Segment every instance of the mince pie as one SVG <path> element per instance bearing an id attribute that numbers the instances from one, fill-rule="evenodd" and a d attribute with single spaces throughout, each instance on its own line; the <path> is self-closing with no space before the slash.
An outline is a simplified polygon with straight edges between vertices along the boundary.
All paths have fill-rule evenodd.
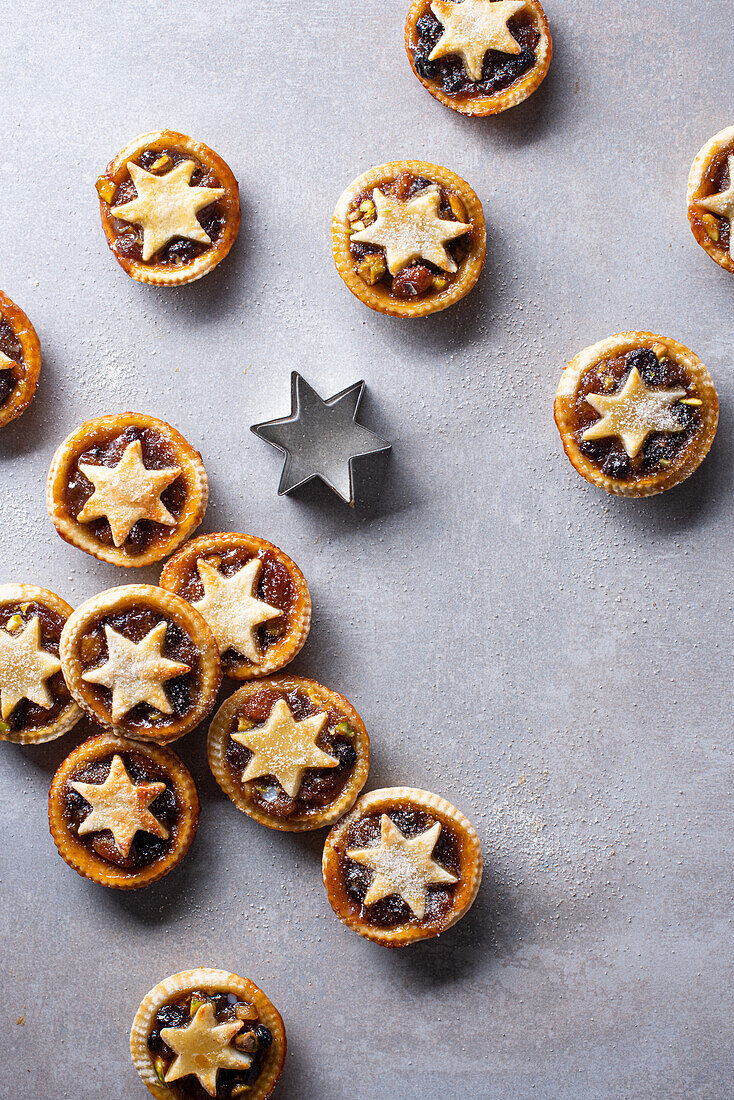
<path id="1" fill-rule="evenodd" d="M 359 934 L 388 947 L 398 947 L 442 933 L 462 917 L 474 902 L 480 884 L 483 864 L 479 839 L 472 825 L 454 806 L 436 795 L 411 787 L 377 789 L 361 797 L 349 814 L 333 827 L 327 838 L 323 855 L 323 876 L 329 901 L 340 920 Z"/>
<path id="2" fill-rule="evenodd" d="M 213 708 L 221 678 L 217 645 L 204 619 L 191 605 L 176 595 L 155 586 L 133 584 L 107 590 L 84 603 L 72 614 L 61 636 L 60 653 L 64 675 L 72 695 L 93 720 L 121 735 L 164 743 L 177 739 L 200 723 Z"/>
<path id="3" fill-rule="evenodd" d="M 39 743 L 55 739 L 73 728 L 82 716 L 82 711 L 73 700 L 63 677 L 59 655 L 59 644 L 64 625 L 74 609 L 58 596 L 48 590 L 28 584 L 8 584 L 0 586 L 0 740 L 24 744 Z"/>
<path id="4" fill-rule="evenodd" d="M 209 764 L 219 785 L 238 808 L 263 825 L 286 831 L 312 830 L 332 823 L 351 807 L 367 779 L 369 767 L 369 737 L 360 716 L 344 697 L 313 680 L 296 677 L 280 677 L 246 684 L 222 704 L 211 724 L 208 741 Z"/>
<path id="5" fill-rule="evenodd" d="M 690 172 L 688 184 L 688 217 L 694 237 L 714 261 L 729 272 L 734 272 L 734 237 L 731 224 L 734 220 L 734 126 L 721 131 L 706 143 L 696 157 Z"/>
<path id="6" fill-rule="evenodd" d="M 406 51 L 414 72 L 420 81 L 437 100 L 456 111 L 469 115 L 494 115 L 522 102 L 538 88 L 547 74 L 552 55 L 552 42 L 547 19 L 540 0 L 414 0 L 408 13 L 405 30 Z"/>
<path id="7" fill-rule="evenodd" d="M 143 1000 L 134 1019 L 131 1032 L 131 1055 L 138 1073 L 156 1100 L 206 1100 L 212 1096 L 220 1100 L 263 1100 L 271 1094 L 281 1074 L 286 1054 L 286 1036 L 281 1016 L 264 993 L 249 980 L 223 970 L 199 968 L 172 975 L 154 987 Z"/>
<path id="8" fill-rule="evenodd" d="M 0 428 L 16 418 L 28 407 L 36 392 L 41 366 L 40 342 L 34 328 L 26 314 L 0 291 Z"/>
<path id="9" fill-rule="evenodd" d="M 311 618 L 311 601 L 305 579 L 293 561 L 273 544 L 254 536 L 228 532 L 203 535 L 189 541 L 166 565 L 161 576 L 161 585 L 189 601 L 206 619 L 219 646 L 223 673 L 235 679 L 250 679 L 271 674 L 291 661 L 302 647 L 307 637 Z"/>
<path id="10" fill-rule="evenodd" d="M 96 183 L 103 227 L 113 254 L 128 274 L 137 281 L 160 285 L 178 285 L 196 280 L 211 270 L 227 255 L 237 235 L 240 223 L 239 186 L 228 165 L 209 147 L 181 133 L 165 130 L 145 134 L 133 140 L 119 153 Z"/>
<path id="11" fill-rule="evenodd" d="M 71 544 L 104 561 L 123 566 L 142 567 L 170 555 L 202 521 L 208 501 L 208 479 L 199 453 L 170 425 L 147 414 L 126 413 L 105 416 L 85 422 L 59 446 L 52 461 L 47 484 L 47 508 L 59 534 Z"/>
<path id="12" fill-rule="evenodd" d="M 123 889 L 137 888 L 157 881 L 175 867 L 187 853 L 196 832 L 199 815 L 199 801 L 195 784 L 185 765 L 173 750 L 105 733 L 83 742 L 62 762 L 53 779 L 49 797 L 49 820 L 52 837 L 63 859 L 81 875 L 105 886 Z"/>
<path id="13" fill-rule="evenodd" d="M 393 316 L 418 317 L 444 309 L 465 296 L 476 282 L 486 259 L 486 232 L 482 206 L 476 194 L 465 181 L 446 168 L 420 161 L 399 161 L 375 167 L 358 177 L 341 195 L 332 219 L 332 243 L 336 267 L 349 289 L 371 309 Z"/>
<path id="14" fill-rule="evenodd" d="M 554 414 L 566 454 L 577 471 L 589 482 L 617 495 L 641 497 L 657 494 L 681 482 L 696 470 L 711 447 L 718 421 L 718 398 L 709 372 L 694 353 L 671 339 L 645 332 L 625 332 L 613 336 L 579 353 L 565 368 L 555 397 Z"/>

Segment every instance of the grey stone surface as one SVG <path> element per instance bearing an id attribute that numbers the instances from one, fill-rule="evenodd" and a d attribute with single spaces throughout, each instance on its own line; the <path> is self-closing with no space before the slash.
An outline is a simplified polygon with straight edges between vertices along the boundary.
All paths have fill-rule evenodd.
<path id="1" fill-rule="evenodd" d="M 486 857 L 486 880 L 470 916 L 440 940 L 392 954 L 359 939 L 334 920 L 320 882 L 320 836 L 278 836 L 248 821 L 220 793 L 207 772 L 202 729 L 177 745 L 197 777 L 204 805 L 199 835 L 186 862 L 159 885 L 131 895 L 105 891 L 77 877 L 58 857 L 46 829 L 48 781 L 76 737 L 38 749 L 1 746 L 3 1028 L 1 1095 L 21 1100 L 144 1096 L 127 1051 L 128 1026 L 142 995 L 163 976 L 191 965 L 227 966 L 258 981 L 284 1013 L 291 1049 L 278 1095 L 293 1100 L 468 1098 L 719 1100 L 732 1095 L 731 814 L 732 280 L 697 248 L 684 217 L 688 165 L 706 138 L 732 121 L 731 0 L 657 4 L 548 2 L 557 53 L 544 87 L 528 102 L 496 120 L 465 120 L 437 104 L 413 78 L 401 47 L 405 0 L 240 4 L 222 1 L 1 3 L 0 286 L 30 314 L 44 345 L 44 381 L 32 409 L 0 438 L 1 579 L 39 582 L 78 602 L 131 576 L 64 545 L 44 514 L 44 477 L 57 442 L 86 416 L 135 408 L 169 419 L 203 452 L 213 487 L 204 530 L 239 529 L 267 536 L 294 556 L 310 581 L 315 610 L 312 635 L 294 667 L 345 693 L 364 716 L 374 747 L 370 786 L 407 782 L 445 794 L 477 822 Z M 684 486 L 641 504 L 608 498 L 584 484 L 563 457 L 550 410 L 562 363 L 583 346 L 628 326 L 663 331 L 695 349 L 713 372 L 723 406 L 717 442 L 701 470 Z M 477 291 L 449 313 L 411 324 L 374 315 L 349 294 L 332 268 L 328 228 L 333 202 L 357 172 L 402 155 L 445 163 L 472 183 L 486 207 L 490 255 Z M 98 221 L 94 178 L 134 134 L 166 125 L 211 143 L 240 180 L 245 222 L 230 259 L 198 285 L 160 292 L 128 280 L 108 252 Z M 281 458 L 249 433 L 249 424 L 284 414 L 294 366 L 325 395 L 366 377 L 362 422 L 395 445 L 381 485 L 366 485 L 367 505 L 354 513 L 317 485 L 295 498 L 276 498 Z"/>

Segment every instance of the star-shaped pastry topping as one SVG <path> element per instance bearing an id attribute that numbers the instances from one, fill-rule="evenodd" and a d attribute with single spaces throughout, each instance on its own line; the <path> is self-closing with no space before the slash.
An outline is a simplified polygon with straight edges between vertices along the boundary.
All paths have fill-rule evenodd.
<path id="1" fill-rule="evenodd" d="M 235 574 L 225 578 L 216 566 L 202 559 L 197 562 L 197 569 L 204 588 L 204 596 L 192 604 L 206 619 L 213 633 L 222 654 L 231 648 L 258 665 L 261 661 L 255 631 L 258 625 L 281 615 L 281 610 L 257 598 L 255 592 L 262 565 L 260 558 L 253 558 Z"/>
<path id="2" fill-rule="evenodd" d="M 418 919 L 422 919 L 425 913 L 427 887 L 433 884 L 452 884 L 458 881 L 457 877 L 436 863 L 431 857 L 441 831 L 441 823 L 437 822 L 426 831 L 408 840 L 386 813 L 381 816 L 381 836 L 379 845 L 374 847 L 348 850 L 346 854 L 349 858 L 373 870 L 375 874 L 362 903 L 367 907 L 389 896 L 399 896 L 404 900 Z"/>
<path id="3" fill-rule="evenodd" d="M 162 1028 L 160 1034 L 165 1044 L 177 1055 L 165 1075 L 165 1082 L 173 1082 L 190 1074 L 195 1076 L 210 1096 L 215 1096 L 217 1089 L 217 1075 L 220 1069 L 245 1070 L 252 1064 L 252 1056 L 238 1051 L 231 1044 L 233 1038 L 244 1026 L 241 1020 L 218 1024 L 211 1001 L 200 1006 L 190 1023 L 184 1027 L 172 1027 Z"/>
<path id="4" fill-rule="evenodd" d="M 637 368 L 633 367 L 622 389 L 613 395 L 589 394 L 585 398 L 602 417 L 583 433 L 583 440 L 594 440 L 615 436 L 620 439 L 628 456 L 633 459 L 639 452 L 648 436 L 655 432 L 666 432 L 675 433 L 683 431 L 684 427 L 669 410 L 671 406 L 686 395 L 686 390 L 679 388 L 668 390 L 647 388 Z"/>
<path id="5" fill-rule="evenodd" d="M 190 670 L 188 665 L 170 660 L 163 656 L 162 649 L 166 637 L 167 623 L 163 621 L 156 626 L 137 644 L 105 624 L 108 655 L 106 663 L 82 675 L 84 681 L 106 687 L 112 691 L 112 723 L 119 722 L 127 712 L 139 703 L 146 703 L 165 714 L 170 714 L 173 710 L 162 686 L 164 682 Z"/>
<path id="6" fill-rule="evenodd" d="M 153 175 L 130 160 L 127 165 L 138 196 L 127 204 L 110 209 L 113 217 L 142 226 L 143 232 L 142 260 L 147 261 L 174 238 L 185 238 L 204 244 L 212 243 L 196 216 L 197 212 L 209 205 L 224 194 L 224 189 L 190 185 L 190 180 L 196 166 L 192 161 L 183 161 L 163 176 Z"/>
<path id="7" fill-rule="evenodd" d="M 132 528 L 141 518 L 174 527 L 177 521 L 160 500 L 160 495 L 181 473 L 180 468 L 148 469 L 143 462 L 141 441 L 137 440 L 127 445 L 119 462 L 113 468 L 79 462 L 79 469 L 96 489 L 86 502 L 77 517 L 81 523 L 104 517 L 109 522 L 115 546 L 119 547 L 125 542 Z"/>
<path id="8" fill-rule="evenodd" d="M 313 715 L 299 722 L 295 720 L 286 700 L 278 699 L 265 724 L 246 731 L 238 731 L 231 734 L 232 739 L 250 750 L 253 754 L 242 776 L 243 783 L 268 774 L 275 778 L 289 797 L 294 798 L 300 790 L 306 768 L 330 768 L 338 765 L 339 761 L 316 746 L 316 741 L 328 718 L 327 712 Z"/>
<path id="9" fill-rule="evenodd" d="M 53 705 L 53 698 L 45 682 L 62 668 L 58 658 L 44 650 L 41 645 L 40 619 L 36 616 L 27 623 L 22 631 L 14 634 L 0 628 L 0 708 L 3 721 L 7 720 L 19 702 L 24 698 L 47 709 Z"/>
<path id="10" fill-rule="evenodd" d="M 78 835 L 107 830 L 111 832 L 117 847 L 125 858 L 128 854 L 135 834 L 139 831 L 144 831 L 163 839 L 169 838 L 169 832 L 147 807 L 167 788 L 164 782 L 133 784 L 120 755 L 114 755 L 109 773 L 104 783 L 90 783 L 70 780 L 69 785 L 91 805 L 92 811 L 79 826 Z"/>
<path id="11" fill-rule="evenodd" d="M 463 0 L 456 2 L 449 0 L 434 0 L 430 8 L 445 30 L 429 56 L 429 60 L 439 59 L 449 54 L 460 56 L 471 81 L 477 82 L 481 80 L 484 57 L 487 51 L 493 50 L 512 55 L 520 55 L 521 48 L 508 29 L 508 20 L 526 7 L 526 0 Z"/>
<path id="12" fill-rule="evenodd" d="M 377 188 L 371 193 L 378 217 L 371 225 L 351 236 L 352 241 L 376 245 L 385 248 L 387 266 L 391 275 L 395 275 L 416 259 L 423 259 L 448 272 L 455 272 L 458 267 L 446 250 L 444 244 L 470 231 L 470 224 L 442 219 L 439 214 L 440 190 L 432 185 L 407 201 L 388 197 Z"/>
<path id="13" fill-rule="evenodd" d="M 728 160 L 730 183 L 728 188 L 705 199 L 699 200 L 698 205 L 710 212 L 725 219 L 731 228 L 734 221 L 734 156 L 729 155 Z M 734 259 L 734 231 L 730 235 L 730 243 L 729 248 L 730 254 Z"/>

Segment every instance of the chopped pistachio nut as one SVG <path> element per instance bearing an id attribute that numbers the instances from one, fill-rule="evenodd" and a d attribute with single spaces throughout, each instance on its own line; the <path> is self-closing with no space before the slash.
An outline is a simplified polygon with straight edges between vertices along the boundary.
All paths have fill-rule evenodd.
<path id="1" fill-rule="evenodd" d="M 346 720 L 342 720 L 337 725 L 334 730 L 335 733 L 346 737 L 353 738 L 356 736 L 356 732 L 349 722 Z"/>
<path id="2" fill-rule="evenodd" d="M 10 732 L 10 727 L 8 723 L 4 720 L 0 720 L 0 733 L 6 734 Z"/>
<path id="3" fill-rule="evenodd" d="M 116 189 L 116 183 L 105 176 L 99 177 L 95 185 L 99 196 L 102 200 L 108 203 L 112 202 Z"/>
<path id="4" fill-rule="evenodd" d="M 23 625 L 23 617 L 18 613 L 14 613 L 9 619 L 6 625 L 8 631 L 15 631 Z"/>
<path id="5" fill-rule="evenodd" d="M 718 241 L 720 234 L 718 221 L 712 214 L 703 214 L 702 219 L 707 233 L 712 240 Z"/>
<path id="6" fill-rule="evenodd" d="M 681 400 L 680 404 L 694 407 L 698 407 L 702 406 L 703 402 L 700 398 L 687 398 Z"/>
<path id="7" fill-rule="evenodd" d="M 200 1007 L 206 1003 L 206 999 L 195 994 L 191 996 L 190 1007 L 190 1015 L 194 1016 Z"/>
<path id="8" fill-rule="evenodd" d="M 172 166 L 172 160 L 167 154 L 163 154 L 151 165 L 151 170 L 155 171 L 167 169 Z"/>
<path id="9" fill-rule="evenodd" d="M 161 1083 L 165 1085 L 165 1063 L 161 1056 L 156 1056 L 153 1062 L 153 1064 L 156 1075 Z"/>
<path id="10" fill-rule="evenodd" d="M 662 467 L 669 467 L 671 464 L 671 459 L 661 458 L 659 461 L 658 465 Z"/>
<path id="11" fill-rule="evenodd" d="M 366 228 L 362 220 L 356 221 L 351 225 L 350 229 L 350 233 L 359 232 Z"/>
<path id="12" fill-rule="evenodd" d="M 434 275 L 432 285 L 433 289 L 439 291 L 443 290 L 448 286 L 449 280 L 446 275 Z"/>
<path id="13" fill-rule="evenodd" d="M 384 255 L 381 253 L 369 253 L 356 267 L 356 271 L 365 282 L 369 285 L 375 285 L 385 274 L 387 269 Z"/>
<path id="14" fill-rule="evenodd" d="M 448 197 L 449 204 L 453 214 L 458 221 L 466 223 L 467 221 L 467 217 L 466 210 L 462 202 L 458 197 L 458 196 L 452 193 Z"/>

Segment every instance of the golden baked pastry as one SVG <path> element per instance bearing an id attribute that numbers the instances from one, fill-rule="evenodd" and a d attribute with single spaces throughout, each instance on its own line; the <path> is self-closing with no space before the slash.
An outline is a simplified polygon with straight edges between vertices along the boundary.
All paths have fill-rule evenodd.
<path id="1" fill-rule="evenodd" d="M 554 414 L 566 454 L 577 471 L 588 481 L 614 494 L 632 497 L 650 496 L 672 487 L 692 474 L 704 459 L 715 436 L 718 419 L 718 398 L 709 372 L 693 352 L 669 338 L 646 332 L 624 332 L 613 336 L 579 353 L 564 369 L 555 399 Z"/>
<path id="2" fill-rule="evenodd" d="M 131 889 L 149 885 L 164 876 L 186 856 L 196 832 L 199 815 L 199 801 L 195 783 L 182 761 L 173 750 L 105 733 L 83 742 L 62 762 L 52 781 L 49 797 L 49 820 L 52 837 L 64 861 L 81 875 L 109 888 Z"/>
<path id="3" fill-rule="evenodd" d="M 286 1036 L 281 1016 L 266 995 L 252 981 L 222 970 L 199 968 L 172 975 L 154 987 L 143 1000 L 133 1022 L 130 1042 L 132 1058 L 139 1075 L 156 1100 L 205 1100 L 209 1096 L 222 1100 L 263 1100 L 271 1094 L 282 1072 L 286 1051 Z"/>
<path id="4" fill-rule="evenodd" d="M 311 600 L 306 582 L 299 568 L 285 553 L 267 541 L 247 534 L 221 532 L 197 537 L 186 543 L 166 565 L 161 576 L 161 586 L 188 600 L 206 619 L 219 645 L 223 674 L 243 680 L 269 675 L 288 664 L 302 648 L 308 634 L 311 618 Z"/>
<path id="5" fill-rule="evenodd" d="M 121 735 L 164 743 L 177 739 L 200 723 L 213 708 L 221 678 L 217 644 L 203 617 L 182 598 L 155 586 L 132 584 L 111 589 L 85 601 L 70 617 L 61 635 L 60 654 L 65 679 L 74 698 L 93 720 Z"/>
<path id="6" fill-rule="evenodd" d="M 236 179 L 223 159 L 206 145 L 176 131 L 165 130 L 144 134 L 134 139 L 119 153 L 96 183 L 103 228 L 112 252 L 125 271 L 135 280 L 156 285 L 178 285 L 195 281 L 211 270 L 227 255 L 238 233 L 240 222 L 239 192 Z"/>
<path id="7" fill-rule="evenodd" d="M 35 744 L 55 739 L 72 729 L 82 716 L 82 711 L 73 700 L 63 677 L 59 655 L 59 644 L 63 628 L 74 609 L 54 593 L 36 586 L 19 583 L 0 585 L 0 740 L 23 744 Z"/>
<path id="8" fill-rule="evenodd" d="M 483 864 L 479 839 L 472 825 L 460 811 L 437 795 L 413 788 L 399 787 L 372 791 L 360 798 L 349 814 L 332 828 L 325 843 L 322 866 L 324 883 L 331 906 L 340 920 L 359 934 L 392 949 L 440 934 L 461 918 L 473 904 L 480 885 Z"/>
<path id="9" fill-rule="evenodd" d="M 540 0 L 414 0 L 408 12 L 405 30 L 405 46 L 414 73 L 431 94 L 443 104 L 460 113 L 481 116 L 497 114 L 523 101 L 537 89 L 546 76 L 552 57 L 552 42 L 548 22 Z"/>
<path id="10" fill-rule="evenodd" d="M 57 448 L 49 472 L 47 486 L 47 509 L 58 532 L 67 542 L 102 560 L 126 567 L 141 567 L 164 558 L 179 547 L 204 518 L 208 499 L 208 478 L 199 453 L 176 430 L 163 421 L 144 414 L 128 413 L 105 416 L 84 422 Z"/>
<path id="11" fill-rule="evenodd" d="M 707 142 L 696 156 L 689 175 L 687 196 L 689 220 L 693 234 L 700 245 L 718 265 L 730 272 L 734 272 L 734 238 L 732 234 L 732 222 L 734 218 L 734 125 L 722 130 Z"/>
<path id="12" fill-rule="evenodd" d="M 245 684 L 222 704 L 212 722 L 208 740 L 208 759 L 215 779 L 234 804 L 253 819 L 272 828 L 287 831 L 313 830 L 330 824 L 351 807 L 367 779 L 369 768 L 369 738 L 362 720 L 352 705 L 341 695 L 313 680 L 297 677 L 280 677 Z"/>
<path id="13" fill-rule="evenodd" d="M 332 244 L 336 268 L 349 289 L 372 309 L 396 317 L 418 317 L 442 310 L 464 297 L 476 283 L 486 258 L 486 231 L 482 205 L 472 188 L 451 170 L 425 162 L 404 160 L 377 166 L 359 176 L 341 195 L 332 218 Z"/>
<path id="14" fill-rule="evenodd" d="M 30 404 L 36 392 L 41 366 L 40 343 L 35 330 L 25 313 L 0 291 L 0 428 L 19 416 Z"/>

